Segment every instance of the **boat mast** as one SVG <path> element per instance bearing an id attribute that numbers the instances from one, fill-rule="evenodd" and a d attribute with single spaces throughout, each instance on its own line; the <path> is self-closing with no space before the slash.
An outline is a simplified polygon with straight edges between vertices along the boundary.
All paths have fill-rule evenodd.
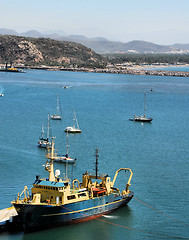
<path id="1" fill-rule="evenodd" d="M 96 180 L 98 177 L 98 163 L 99 165 L 98 159 L 99 155 L 98 152 L 98 148 L 96 148 L 96 159 L 95 166 Z"/>
<path id="2" fill-rule="evenodd" d="M 68 131 L 67 133 L 67 152 L 66 156 L 68 159 L 68 146 L 69 148 L 68 141 Z"/>
<path id="3" fill-rule="evenodd" d="M 59 98 L 57 94 L 57 115 L 58 117 L 59 109 Z"/>
<path id="4" fill-rule="evenodd" d="M 59 109 L 61 117 L 62 117 L 63 113 L 62 115 L 62 109 L 61 104 L 59 99 Z"/>
<path id="5" fill-rule="evenodd" d="M 73 111 L 73 128 L 75 128 L 75 111 Z"/>
<path id="6" fill-rule="evenodd" d="M 49 139 L 49 112 L 48 114 L 48 118 L 47 131 L 47 139 Z"/>
<path id="7" fill-rule="evenodd" d="M 68 178 L 68 162 L 66 160 L 66 167 L 65 165 L 66 170 L 65 168 L 66 172 L 66 179 L 65 179 L 67 182 Z M 66 158 L 68 158 L 68 131 L 67 134 L 67 149 Z"/>
<path id="8" fill-rule="evenodd" d="M 49 147 L 48 152 L 49 153 L 45 156 L 50 159 L 50 162 L 47 161 L 46 166 L 45 164 L 45 168 L 49 173 L 49 181 L 55 181 L 54 168 L 53 163 L 55 155 L 54 152 L 55 148 L 54 150 L 54 142 L 52 137 L 52 145 L 51 150 Z"/>
<path id="9" fill-rule="evenodd" d="M 41 137 L 43 140 L 44 136 L 44 128 L 42 123 L 42 133 Z"/>
<path id="10" fill-rule="evenodd" d="M 146 117 L 146 92 L 144 95 L 144 117 Z"/>
<path id="11" fill-rule="evenodd" d="M 78 130 L 79 129 L 79 125 L 77 119 L 75 112 L 74 110 L 74 118 L 77 125 Z M 74 125 L 74 127 L 75 127 L 75 126 Z"/>

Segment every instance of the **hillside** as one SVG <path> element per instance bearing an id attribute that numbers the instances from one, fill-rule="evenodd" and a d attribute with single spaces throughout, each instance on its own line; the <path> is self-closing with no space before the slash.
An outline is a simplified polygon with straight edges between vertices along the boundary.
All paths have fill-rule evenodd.
<path id="1" fill-rule="evenodd" d="M 109 53 L 179 53 L 183 51 L 182 48 L 178 48 L 178 47 L 160 45 L 148 42 L 142 41 L 137 41 L 137 40 L 125 43 L 121 42 L 109 41 L 105 39 L 92 39 L 76 38 L 76 36 L 73 40 L 73 37 L 61 37 L 57 38 L 57 39 L 61 40 L 66 39 L 70 41 L 74 41 L 82 44 L 92 49 L 96 52 L 100 54 Z M 187 52 L 187 48 L 185 48 L 183 52 Z"/>
<path id="2" fill-rule="evenodd" d="M 16 64 L 21 63 L 27 65 L 47 65 L 51 66 L 55 65 L 66 66 L 91 67 L 103 67 L 105 63 L 105 59 L 101 56 L 97 54 L 92 50 L 78 43 L 63 41 L 57 41 L 52 39 L 46 38 L 37 38 L 25 37 L 9 35 L 0 35 L 0 63 L 4 64 L 6 62 L 12 62 Z"/>
<path id="3" fill-rule="evenodd" d="M 87 38 L 83 36 L 75 36 L 71 35 L 66 37 L 62 37 L 53 35 L 51 37 L 58 40 L 63 40 L 72 41 L 83 44 L 83 45 L 92 49 L 96 52 L 100 54 L 109 53 L 162 53 L 174 53 L 172 54 L 179 53 L 188 54 L 189 52 L 189 44 L 184 44 L 164 45 L 160 45 L 145 41 L 136 40 L 124 43 L 123 42 L 115 41 L 111 41 L 104 38 Z"/>
<path id="4" fill-rule="evenodd" d="M 18 33 L 13 30 L 9 29 L 0 28 L 0 34 L 4 34 L 29 37 L 38 38 L 47 38 L 54 39 L 60 41 L 67 41 L 79 43 L 89 48 L 90 48 L 97 53 L 103 54 L 108 53 L 164 53 L 170 53 L 177 54 L 175 53 L 184 54 L 188 54 L 189 52 L 189 44 L 184 44 L 162 45 L 156 44 L 149 42 L 136 40 L 124 43 L 124 42 L 115 41 L 111 41 L 101 37 L 91 38 L 86 37 L 81 35 L 71 35 L 67 36 L 56 34 L 44 34 L 34 30 L 29 31 L 21 33 Z"/>

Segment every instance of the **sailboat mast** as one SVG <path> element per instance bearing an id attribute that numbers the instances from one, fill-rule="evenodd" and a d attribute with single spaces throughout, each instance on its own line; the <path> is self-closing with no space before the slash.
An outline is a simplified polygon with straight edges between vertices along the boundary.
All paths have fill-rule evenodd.
<path id="1" fill-rule="evenodd" d="M 74 110 L 74 115 L 76 124 L 78 129 L 79 129 L 79 125 L 77 119 L 75 112 Z M 74 125 L 74 127 L 75 127 L 75 126 Z"/>
<path id="2" fill-rule="evenodd" d="M 67 134 L 67 156 L 65 157 L 68 157 L 68 131 Z"/>
<path id="3" fill-rule="evenodd" d="M 43 140 L 44 136 L 44 132 L 43 123 L 42 125 L 42 136 L 41 136 Z"/>
<path id="4" fill-rule="evenodd" d="M 59 113 L 59 96 L 57 94 L 57 117 Z"/>
<path id="5" fill-rule="evenodd" d="M 62 117 L 62 109 L 60 101 L 60 98 L 59 101 L 59 109 L 61 117 Z"/>
<path id="6" fill-rule="evenodd" d="M 73 113 L 73 126 L 75 129 L 75 110 Z"/>
<path id="7" fill-rule="evenodd" d="M 144 95 L 144 117 L 146 117 L 146 92 Z"/>

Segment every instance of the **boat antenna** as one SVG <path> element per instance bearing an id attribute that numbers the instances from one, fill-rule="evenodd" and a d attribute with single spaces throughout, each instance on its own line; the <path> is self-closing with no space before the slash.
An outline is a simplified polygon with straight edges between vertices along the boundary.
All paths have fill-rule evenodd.
<path id="1" fill-rule="evenodd" d="M 95 167 L 96 176 L 96 180 L 98 177 L 98 163 L 99 165 L 98 159 L 99 155 L 98 152 L 98 148 L 96 148 L 96 156 L 95 154 L 96 158 Z"/>

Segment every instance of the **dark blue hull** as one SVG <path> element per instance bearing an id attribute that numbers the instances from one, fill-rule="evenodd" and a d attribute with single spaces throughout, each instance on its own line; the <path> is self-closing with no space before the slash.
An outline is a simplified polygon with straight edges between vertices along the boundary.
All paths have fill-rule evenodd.
<path id="1" fill-rule="evenodd" d="M 85 221 L 92 219 L 112 211 L 118 208 L 125 206 L 133 197 L 133 193 L 131 193 L 126 195 L 112 194 L 94 198 L 87 200 L 69 204 L 56 206 L 57 205 L 38 204 L 40 205 L 28 204 L 13 204 L 18 212 L 18 216 L 15 220 L 22 230 L 27 231 L 33 231 L 46 228 L 59 226 L 61 225 L 74 223 L 78 222 Z"/>

